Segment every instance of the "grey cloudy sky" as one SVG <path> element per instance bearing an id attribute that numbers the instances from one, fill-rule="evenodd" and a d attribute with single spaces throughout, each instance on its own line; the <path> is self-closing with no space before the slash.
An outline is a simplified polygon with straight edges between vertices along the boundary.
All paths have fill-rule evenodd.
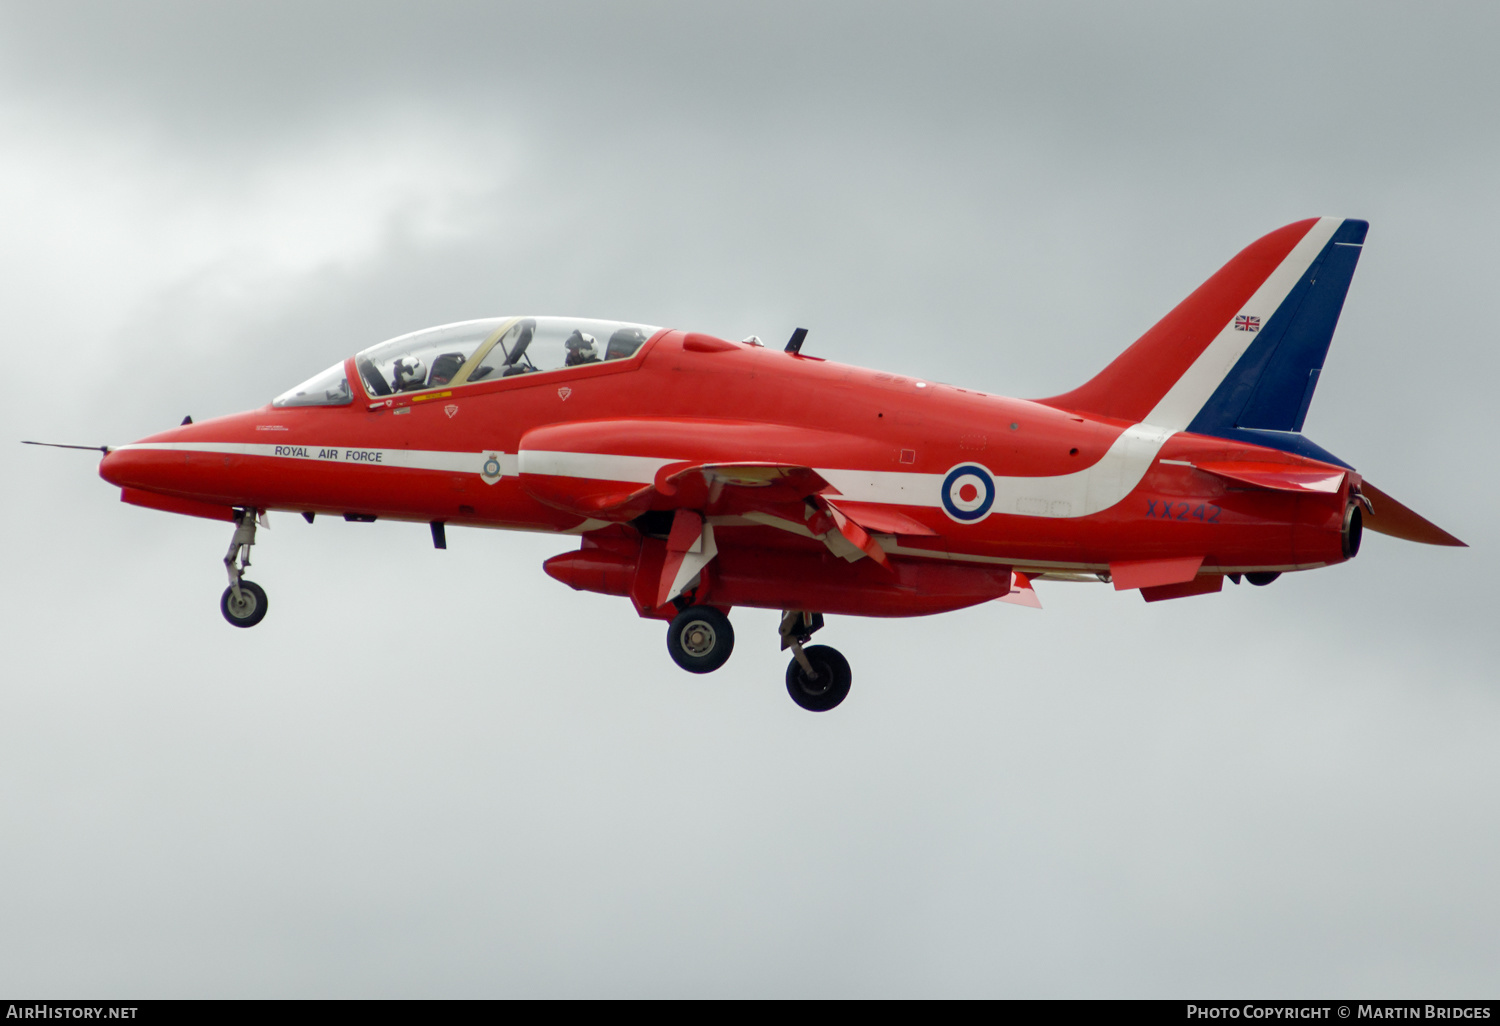
<path id="1" fill-rule="evenodd" d="M 539 565 L 568 541 L 460 530 L 436 553 L 421 526 L 275 519 L 254 554 L 271 613 L 251 632 L 221 622 L 225 526 L 121 505 L 87 455 L 0 445 L 0 639 L 0 993 L 107 996 L 920 995 L 1057 996 L 1495 995 L 1500 959 L 1500 696 L 1495 668 L 1494 385 L 1500 10 L 1489 4 L 421 4 L 9 4 L 0 7 L 0 341 L 13 381 L 0 437 L 114 443 L 257 404 L 360 347 L 421 326 L 491 314 L 554 311 L 780 339 L 805 324 L 813 354 L 1024 396 L 1055 394 L 1089 376 L 1247 242 L 1304 216 L 1355 215 L 1373 224 L 1306 432 L 1474 547 L 1443 551 L 1372 536 L 1351 565 L 1152 607 L 1103 587 L 1042 584 L 1043 613 L 996 605 L 915 621 L 832 620 L 825 634 L 854 664 L 854 693 L 835 714 L 805 715 L 786 698 L 772 612 L 737 610 L 735 659 L 706 680 L 672 666 L 658 624 L 547 579 Z"/>

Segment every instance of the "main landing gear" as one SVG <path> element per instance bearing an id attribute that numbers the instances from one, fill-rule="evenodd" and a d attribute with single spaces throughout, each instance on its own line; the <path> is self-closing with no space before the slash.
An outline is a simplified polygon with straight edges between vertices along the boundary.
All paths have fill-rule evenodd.
<path id="1" fill-rule="evenodd" d="M 822 614 L 794 610 L 783 613 L 779 630 L 782 650 L 792 649 L 793 657 L 787 668 L 786 683 L 789 695 L 803 709 L 816 712 L 832 710 L 844 700 L 851 688 L 852 674 L 847 660 L 834 648 L 822 645 L 804 647 L 810 636 L 824 625 Z M 685 608 L 676 615 L 669 626 L 667 640 L 668 651 L 679 667 L 694 673 L 709 673 L 725 664 L 733 650 L 734 634 L 727 616 L 714 607 L 698 605 Z"/>
<path id="2" fill-rule="evenodd" d="M 256 509 L 236 509 L 234 513 L 236 528 L 224 561 L 230 583 L 222 595 L 220 605 L 223 616 L 233 626 L 244 628 L 255 626 L 266 616 L 268 601 L 264 590 L 256 584 L 243 578 L 243 572 L 250 564 L 249 552 L 255 541 L 256 527 Z"/>
<path id="3" fill-rule="evenodd" d="M 734 632 L 726 615 L 715 608 L 708 606 L 692 606 L 680 611 L 670 624 L 667 641 L 669 652 L 676 663 L 685 670 L 695 673 L 708 673 L 720 668 L 730 657 L 734 644 Z"/>

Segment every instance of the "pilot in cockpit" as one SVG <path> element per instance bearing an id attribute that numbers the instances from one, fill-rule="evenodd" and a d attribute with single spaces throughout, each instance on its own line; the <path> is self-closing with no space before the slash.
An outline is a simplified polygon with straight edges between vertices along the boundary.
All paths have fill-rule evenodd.
<path id="1" fill-rule="evenodd" d="M 565 366 L 571 367 L 600 361 L 596 340 L 592 335 L 585 334 L 580 329 L 575 329 L 565 342 L 566 355 Z"/>
<path id="2" fill-rule="evenodd" d="M 419 390 L 426 386 L 426 368 L 424 362 L 416 356 L 406 356 L 397 359 L 393 365 L 392 374 L 394 386 L 396 392 Z"/>

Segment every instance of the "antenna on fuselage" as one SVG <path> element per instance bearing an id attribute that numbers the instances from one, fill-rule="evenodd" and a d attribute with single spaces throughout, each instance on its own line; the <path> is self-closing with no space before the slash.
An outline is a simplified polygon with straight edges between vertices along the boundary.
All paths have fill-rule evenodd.
<path id="1" fill-rule="evenodd" d="M 801 347 L 808 333 L 808 328 L 797 327 L 794 331 L 785 348 L 785 352 L 795 355 L 800 354 Z"/>

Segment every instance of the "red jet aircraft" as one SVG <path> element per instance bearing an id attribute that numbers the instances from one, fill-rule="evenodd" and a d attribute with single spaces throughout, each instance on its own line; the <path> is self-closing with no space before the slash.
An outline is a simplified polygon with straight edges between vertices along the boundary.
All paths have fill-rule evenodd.
<path id="1" fill-rule="evenodd" d="M 547 560 L 544 570 L 570 587 L 628 598 L 640 616 L 669 621 L 667 649 L 681 668 L 703 674 L 724 665 L 735 641 L 727 614 L 734 605 L 781 609 L 780 644 L 792 650 L 786 688 L 803 709 L 830 710 L 848 694 L 852 672 L 835 648 L 807 644 L 827 613 L 898 618 L 948 611 L 995 599 L 1034 606 L 1036 579 L 1098 580 L 1154 601 L 1219 591 L 1225 578 L 1264 586 L 1284 572 L 1331 566 L 1357 554 L 1363 528 L 1438 546 L 1464 544 L 1386 495 L 1300 433 L 1368 227 L 1360 220 L 1321 218 L 1291 223 L 1248 246 L 1087 384 L 1054 398 L 1025 401 L 804 356 L 800 328 L 783 351 L 701 334 L 619 322 L 547 317 L 506 317 L 462 322 L 408 334 L 358 353 L 253 411 L 182 426 L 105 452 L 99 471 L 131 504 L 234 522 L 221 610 L 231 625 L 250 628 L 267 614 L 266 592 L 243 576 L 258 521 L 268 510 L 429 523 L 435 547 L 445 548 L 448 524 L 577 535 L 580 547 Z"/>

